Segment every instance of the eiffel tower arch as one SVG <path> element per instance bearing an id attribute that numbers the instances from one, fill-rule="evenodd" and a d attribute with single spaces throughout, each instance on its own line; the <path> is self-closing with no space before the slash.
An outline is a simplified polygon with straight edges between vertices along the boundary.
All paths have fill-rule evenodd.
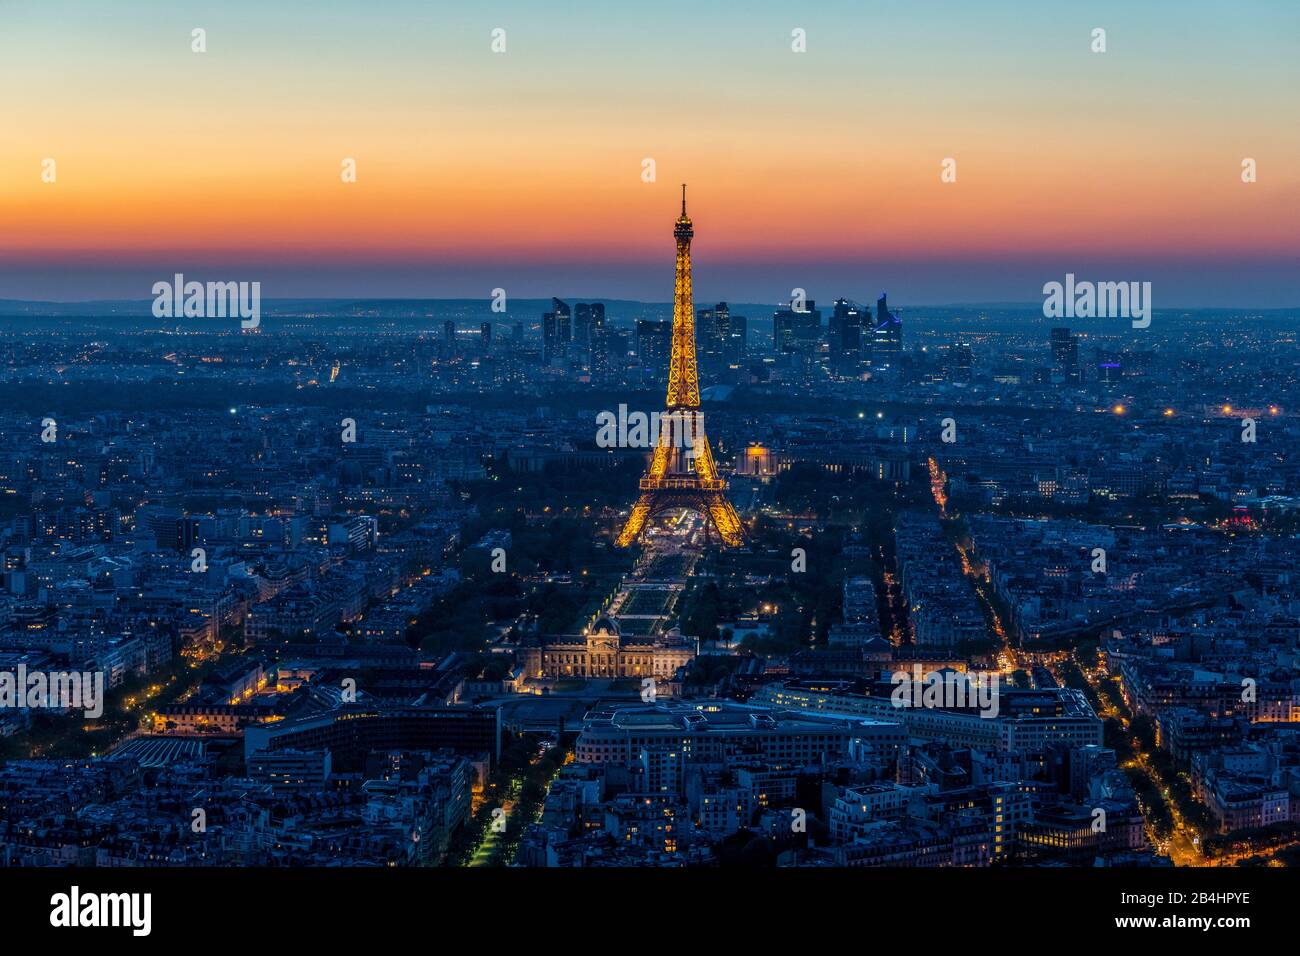
<path id="1" fill-rule="evenodd" d="M 718 473 L 704 429 L 697 365 L 690 248 L 694 225 L 686 212 L 685 188 L 683 184 L 681 215 L 675 224 L 676 269 L 671 354 L 665 413 L 660 420 L 661 426 L 649 468 L 640 482 L 640 494 L 615 544 L 623 548 L 639 538 L 649 521 L 661 511 L 684 508 L 696 511 L 715 528 L 723 542 L 732 547 L 744 543 L 743 525 L 726 494 L 727 482 Z"/>

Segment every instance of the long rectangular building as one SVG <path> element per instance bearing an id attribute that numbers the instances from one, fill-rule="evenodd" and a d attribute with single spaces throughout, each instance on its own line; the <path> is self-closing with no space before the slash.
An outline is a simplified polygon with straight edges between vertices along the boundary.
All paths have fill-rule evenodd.
<path id="1" fill-rule="evenodd" d="M 423 706 L 379 706 L 346 705 L 317 715 L 247 727 L 244 740 L 246 760 L 263 751 L 329 751 L 334 769 L 341 771 L 359 770 L 368 754 L 375 751 L 448 749 L 464 754 L 490 753 L 494 761 L 500 758 L 500 727 L 498 711 L 492 708 Z"/>
<path id="2" fill-rule="evenodd" d="M 670 752 L 684 763 L 707 762 L 723 764 L 758 761 L 774 767 L 802 766 L 845 756 L 853 739 L 895 745 L 903 743 L 903 732 L 898 722 L 839 716 L 807 716 L 713 700 L 636 706 L 588 714 L 576 745 L 576 760 L 589 764 L 628 764 L 648 753 Z"/>
<path id="3" fill-rule="evenodd" d="M 991 750 L 1039 752 L 1051 744 L 1078 746 L 1103 744 L 1103 725 L 1080 691 L 1064 688 L 1001 691 L 998 716 L 983 716 L 975 709 L 897 706 L 887 693 L 854 692 L 846 682 L 795 680 L 765 685 L 750 699 L 751 704 L 835 716 L 865 717 L 902 724 L 909 738 Z"/>

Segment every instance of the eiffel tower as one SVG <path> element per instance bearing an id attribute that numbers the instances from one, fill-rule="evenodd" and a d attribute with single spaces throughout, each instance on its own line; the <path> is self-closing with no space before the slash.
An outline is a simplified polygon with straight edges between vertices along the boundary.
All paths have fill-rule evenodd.
<path id="1" fill-rule="evenodd" d="M 743 544 L 743 528 L 735 509 L 726 496 L 727 482 L 718 475 L 704 428 L 697 368 L 690 246 L 694 227 L 686 212 L 685 184 L 682 186 L 682 211 L 673 229 L 676 242 L 676 273 L 671 355 L 665 414 L 660 419 L 660 430 L 648 472 L 639 482 L 640 494 L 616 543 L 623 548 L 638 538 L 651 518 L 662 511 L 681 508 L 696 511 L 716 528 L 725 545 L 736 546 Z"/>

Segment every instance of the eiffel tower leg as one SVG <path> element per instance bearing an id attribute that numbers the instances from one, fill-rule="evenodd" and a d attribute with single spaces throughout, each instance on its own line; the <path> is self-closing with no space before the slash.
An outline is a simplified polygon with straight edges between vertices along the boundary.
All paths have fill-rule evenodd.
<path id="1" fill-rule="evenodd" d="M 721 492 L 708 496 L 707 503 L 708 513 L 713 523 L 717 528 L 719 535 L 726 544 L 733 547 L 743 545 L 743 527 L 732 503 Z"/>
<path id="2" fill-rule="evenodd" d="M 615 542 L 617 547 L 626 547 L 638 538 L 643 530 L 650 516 L 654 498 L 649 492 L 641 494 L 631 510 L 628 520 Z"/>

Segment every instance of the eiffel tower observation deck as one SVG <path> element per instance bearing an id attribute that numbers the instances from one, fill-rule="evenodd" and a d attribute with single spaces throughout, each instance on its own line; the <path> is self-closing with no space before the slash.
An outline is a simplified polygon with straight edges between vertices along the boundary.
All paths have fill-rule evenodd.
<path id="1" fill-rule="evenodd" d="M 665 415 L 661 416 L 661 428 L 647 474 L 639 482 L 641 492 L 616 543 L 622 548 L 637 540 L 650 520 L 661 512 L 674 509 L 689 509 L 698 513 L 715 528 L 725 544 L 735 547 L 743 543 L 743 528 L 735 509 L 726 496 L 727 482 L 719 476 L 705 432 L 698 378 L 690 248 L 694 232 L 692 221 L 686 213 L 686 188 L 683 183 L 681 215 L 675 222 L 676 264 L 671 353 Z"/>

